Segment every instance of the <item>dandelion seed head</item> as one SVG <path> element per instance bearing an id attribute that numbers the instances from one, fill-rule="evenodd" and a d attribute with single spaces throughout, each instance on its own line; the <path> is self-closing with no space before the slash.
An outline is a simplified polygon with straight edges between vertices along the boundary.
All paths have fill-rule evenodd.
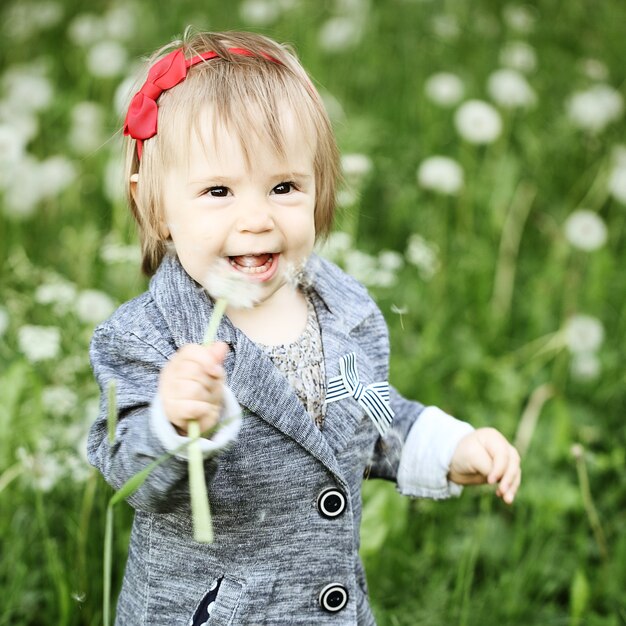
<path id="1" fill-rule="evenodd" d="M 426 81 L 424 87 L 426 96 L 433 102 L 443 107 L 450 107 L 459 103 L 463 97 L 465 89 L 463 82 L 457 75 L 447 72 L 440 72 L 430 76 Z"/>
<path id="2" fill-rule="evenodd" d="M 446 195 L 457 195 L 462 188 L 464 183 L 464 174 L 461 165 L 453 159 L 443 156 L 432 156 L 425 159 L 419 166 L 417 172 L 417 180 L 419 185 L 425 189 L 437 192 Z"/>
<path id="3" fill-rule="evenodd" d="M 202 286 L 214 300 L 223 299 L 233 308 L 252 308 L 259 302 L 262 296 L 262 286 L 248 279 L 231 268 L 226 262 L 218 260 L 212 267 Z"/>
<path id="4" fill-rule="evenodd" d="M 570 366 L 570 373 L 573 379 L 578 381 L 585 382 L 597 380 L 601 373 L 601 364 L 597 355 L 592 352 L 581 352 L 572 355 Z"/>
<path id="5" fill-rule="evenodd" d="M 475 144 L 486 144 L 493 143 L 500 135 L 502 131 L 502 120 L 498 111 L 492 105 L 480 100 L 468 100 L 461 105 L 457 110 L 454 117 L 454 123 L 457 130 L 461 137 L 470 143 Z"/>
<path id="6" fill-rule="evenodd" d="M 601 217 L 592 211 L 584 209 L 580 209 L 573 212 L 566 220 L 564 226 L 564 231 L 567 241 L 574 247 L 588 252 L 597 250 L 605 244 L 607 239 L 607 228 Z"/>
<path id="7" fill-rule="evenodd" d="M 590 353 L 594 352 L 600 348 L 604 339 L 604 328 L 602 322 L 598 319 L 592 316 L 580 314 L 576 314 L 569 318 L 565 324 L 564 331 L 565 343 L 570 352 L 575 354 L 582 353 Z"/>

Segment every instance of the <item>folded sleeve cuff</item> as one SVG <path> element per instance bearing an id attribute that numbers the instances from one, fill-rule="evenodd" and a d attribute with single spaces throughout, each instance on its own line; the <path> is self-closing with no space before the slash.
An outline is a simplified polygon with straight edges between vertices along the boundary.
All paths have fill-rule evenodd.
<path id="1" fill-rule="evenodd" d="M 211 439 L 202 438 L 198 440 L 204 458 L 214 455 L 226 447 L 236 439 L 241 425 L 241 409 L 237 400 L 228 386 L 224 385 L 224 405 L 220 417 L 221 427 L 211 435 Z M 179 435 L 172 423 L 168 420 L 164 412 L 160 397 L 157 393 L 151 405 L 150 421 L 151 427 L 166 450 L 170 452 L 189 442 L 190 438 Z M 188 459 L 187 448 L 185 447 L 176 452 L 175 456 L 179 458 Z"/>
<path id="2" fill-rule="evenodd" d="M 435 499 L 442 499 L 460 495 L 462 487 L 448 480 L 447 476 L 452 457 L 460 440 L 474 430 L 472 426 L 447 414 L 437 407 L 429 406 L 423 410 L 411 428 L 402 450 L 397 479 L 398 490 L 404 495 Z"/>

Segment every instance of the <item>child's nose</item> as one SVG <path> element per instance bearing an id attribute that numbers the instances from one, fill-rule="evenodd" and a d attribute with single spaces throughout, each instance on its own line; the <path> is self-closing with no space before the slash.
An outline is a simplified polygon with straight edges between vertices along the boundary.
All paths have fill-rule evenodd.
<path id="1" fill-rule="evenodd" d="M 274 222 L 272 217 L 270 208 L 262 201 L 252 201 L 241 207 L 237 222 L 237 227 L 240 232 L 252 232 L 254 233 L 265 232 L 274 228 Z"/>

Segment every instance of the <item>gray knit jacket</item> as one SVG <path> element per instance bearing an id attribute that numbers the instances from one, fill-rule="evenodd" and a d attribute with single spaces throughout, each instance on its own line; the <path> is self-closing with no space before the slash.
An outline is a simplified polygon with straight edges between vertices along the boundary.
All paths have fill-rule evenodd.
<path id="1" fill-rule="evenodd" d="M 323 430 L 319 430 L 287 382 L 262 350 L 224 317 L 216 337 L 230 346 L 225 362 L 227 383 L 243 411 L 239 436 L 204 460 L 215 535 L 214 544 L 196 544 L 192 535 L 186 459 L 175 455 L 151 474 L 147 481 L 129 500 L 135 512 L 122 591 L 118 600 L 116 623 L 120 626 L 188 626 L 204 596 L 216 580 L 222 580 L 208 625 L 373 625 L 364 572 L 358 553 L 361 512 L 361 485 L 364 475 L 396 481 L 401 472 L 400 491 L 415 496 L 448 497 L 455 489 L 446 480 L 447 464 L 459 439 L 467 432 L 467 426 L 436 410 L 429 415 L 421 404 L 406 400 L 390 387 L 390 403 L 395 415 L 389 434 L 381 441 L 375 426 L 355 399 L 346 398 L 328 405 Z M 115 489 L 166 451 L 151 418 L 160 369 L 178 348 L 188 343 L 201 343 L 213 303 L 173 257 L 166 257 L 152 280 L 148 291 L 120 307 L 113 316 L 96 329 L 91 346 L 92 367 L 102 392 L 100 414 L 89 433 L 88 457 Z M 327 378 L 338 376 L 341 356 L 355 352 L 362 384 L 387 380 L 389 351 L 387 328 L 381 313 L 363 287 L 332 264 L 313 255 L 306 266 L 321 332 Z M 107 390 L 110 380 L 116 380 L 118 419 L 115 441 L 110 446 L 107 435 Z M 320 510 L 319 495 L 330 487 L 345 497 L 345 509 L 330 518 Z M 340 610 L 329 612 L 319 594 L 331 584 L 340 586 L 339 601 L 347 600 Z"/>

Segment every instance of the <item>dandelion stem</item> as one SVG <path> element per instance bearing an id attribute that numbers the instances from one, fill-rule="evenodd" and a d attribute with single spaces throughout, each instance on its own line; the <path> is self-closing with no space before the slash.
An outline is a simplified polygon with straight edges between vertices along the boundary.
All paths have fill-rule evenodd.
<path id="1" fill-rule="evenodd" d="M 199 443 L 200 429 L 199 423 L 194 420 L 188 424 L 188 436 L 193 440 L 190 444 L 188 450 L 189 481 L 192 513 L 193 517 L 194 537 L 197 542 L 210 544 L 213 540 L 213 535 L 207 488 L 204 473 L 204 464 Z"/>
<path id="2" fill-rule="evenodd" d="M 583 445 L 578 444 L 573 447 L 573 453 L 575 460 L 579 483 L 584 507 L 593 533 L 601 555 L 604 561 L 608 561 L 609 555 L 606 538 L 602 526 L 599 515 L 595 506 L 590 486 Z"/>
<path id="3" fill-rule="evenodd" d="M 556 393 L 554 388 L 551 384 L 547 383 L 538 387 L 533 391 L 523 412 L 520 419 L 515 439 L 515 446 L 522 457 L 524 456 L 529 446 L 536 427 L 539 416 L 544 405 Z"/>
<path id="4" fill-rule="evenodd" d="M 218 298 L 215 304 L 214 309 L 206 329 L 203 341 L 204 345 L 210 345 L 215 339 L 215 338 L 219 324 L 225 312 L 227 305 L 227 298 Z"/>

